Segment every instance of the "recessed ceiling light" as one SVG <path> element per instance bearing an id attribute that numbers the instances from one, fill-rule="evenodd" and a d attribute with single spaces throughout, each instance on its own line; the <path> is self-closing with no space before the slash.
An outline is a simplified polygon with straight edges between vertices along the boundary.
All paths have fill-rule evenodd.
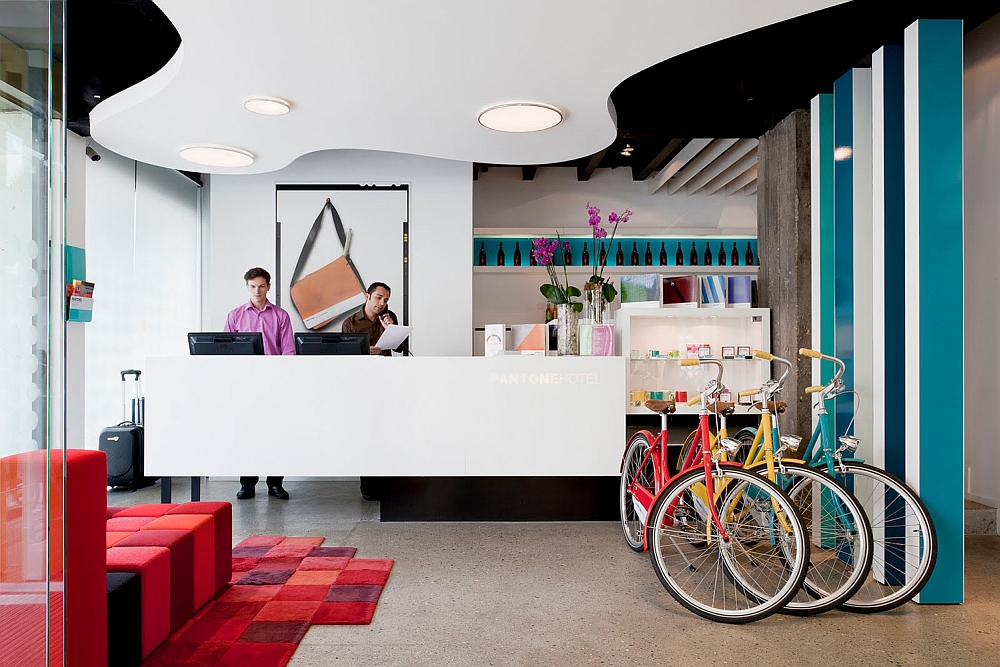
<path id="1" fill-rule="evenodd" d="M 247 110 L 257 114 L 274 116 L 283 115 L 289 112 L 290 108 L 290 103 L 279 98 L 269 97 L 250 97 L 245 100 L 244 105 Z"/>
<path id="2" fill-rule="evenodd" d="M 532 132 L 548 129 L 560 123 L 563 118 L 562 113 L 556 108 L 546 105 L 534 103 L 513 103 L 495 106 L 481 113 L 478 120 L 484 127 L 498 131 L 519 133 Z"/>
<path id="3" fill-rule="evenodd" d="M 627 157 L 627 156 L 631 156 L 632 153 L 634 149 L 627 143 L 625 148 L 620 152 L 620 154 Z"/>
<path id="4" fill-rule="evenodd" d="M 216 167 L 244 167 L 253 164 L 255 158 L 253 154 L 243 149 L 216 145 L 198 145 L 181 149 L 180 154 L 184 159 L 197 164 Z"/>

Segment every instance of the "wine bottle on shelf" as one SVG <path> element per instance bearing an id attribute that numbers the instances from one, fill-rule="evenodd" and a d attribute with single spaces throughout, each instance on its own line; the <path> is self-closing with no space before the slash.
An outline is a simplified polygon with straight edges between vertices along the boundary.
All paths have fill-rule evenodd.
<path id="1" fill-rule="evenodd" d="M 497 266 L 505 266 L 505 256 L 502 241 L 500 243 L 497 255 Z"/>
<path id="2" fill-rule="evenodd" d="M 710 243 L 706 241 L 706 246 L 704 256 L 704 262 L 706 266 L 712 266 L 712 253 L 710 247 Z"/>
<path id="3" fill-rule="evenodd" d="M 754 254 L 751 248 L 751 244 L 752 243 L 748 242 L 746 252 L 745 254 L 746 266 L 754 266 Z"/>
<path id="4" fill-rule="evenodd" d="M 550 305 L 552 305 L 547 302 L 546 301 L 545 317 L 545 321 L 546 323 L 550 322 L 553 318 L 552 317 Z"/>
<path id="5" fill-rule="evenodd" d="M 727 263 L 727 257 L 726 253 L 724 249 L 724 244 L 720 241 L 720 249 L 718 255 L 718 266 L 725 266 Z"/>
<path id="6" fill-rule="evenodd" d="M 589 254 L 588 245 L 585 241 L 582 256 L 582 266 L 590 266 L 590 259 Z"/>
<path id="7" fill-rule="evenodd" d="M 529 266 L 537 266 L 537 260 L 533 243 L 529 253 Z"/>
<path id="8" fill-rule="evenodd" d="M 602 240 L 600 249 L 599 260 L 599 264 L 602 266 L 606 265 L 607 254 L 604 242 Z"/>
<path id="9" fill-rule="evenodd" d="M 691 246 L 690 257 L 690 266 L 698 266 L 698 255 L 695 242 L 692 242 Z"/>
<path id="10" fill-rule="evenodd" d="M 485 248 L 485 243 L 481 241 L 481 246 L 479 251 L 478 260 L 478 266 L 487 266 L 487 258 Z"/>
<path id="11" fill-rule="evenodd" d="M 571 251 L 568 247 L 564 253 L 564 266 L 572 266 L 572 256 Z"/>
<path id="12" fill-rule="evenodd" d="M 521 252 L 519 246 L 519 242 L 515 242 L 515 248 L 513 262 L 514 266 L 521 266 L 522 261 Z"/>
<path id="13" fill-rule="evenodd" d="M 637 248 L 637 242 L 633 242 L 633 247 L 630 258 L 632 266 L 639 266 L 639 256 Z"/>
<path id="14" fill-rule="evenodd" d="M 678 266 L 682 266 L 684 263 L 684 257 L 681 245 L 681 241 L 677 243 L 677 248 L 675 256 L 675 264 Z"/>
<path id="15" fill-rule="evenodd" d="M 620 266 L 624 265 L 624 255 L 621 247 L 621 243 L 619 240 L 616 253 L 616 266 Z"/>
<path id="16" fill-rule="evenodd" d="M 653 262 L 653 257 L 649 242 L 648 241 L 644 257 L 644 266 L 652 266 Z"/>
<path id="17" fill-rule="evenodd" d="M 732 266 L 738 266 L 739 262 L 739 255 L 736 244 L 737 243 L 733 242 L 733 246 L 731 254 L 731 262 Z"/>
<path id="18" fill-rule="evenodd" d="M 667 258 L 667 254 L 665 248 L 665 242 L 661 242 L 661 248 L 659 256 L 659 264 L 662 266 L 666 266 L 668 263 Z"/>

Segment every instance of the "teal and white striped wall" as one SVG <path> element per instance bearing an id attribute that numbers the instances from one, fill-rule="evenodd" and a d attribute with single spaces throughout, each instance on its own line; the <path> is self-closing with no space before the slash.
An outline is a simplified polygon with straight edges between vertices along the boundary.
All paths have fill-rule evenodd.
<path id="1" fill-rule="evenodd" d="M 862 409 L 852 430 L 868 445 L 862 456 L 906 479 L 931 510 L 939 538 L 939 557 L 933 576 L 917 600 L 923 603 L 960 603 L 963 599 L 963 444 L 963 354 L 962 25 L 960 21 L 918 21 L 906 30 L 903 47 L 886 47 L 873 54 L 872 69 L 853 69 L 835 82 L 833 95 L 819 95 L 812 101 L 813 347 L 844 359 L 849 366 L 844 378 L 861 395 Z M 836 429 L 842 434 L 853 412 L 847 400 L 836 407 Z M 816 384 L 828 379 L 833 369 L 813 367 Z"/>

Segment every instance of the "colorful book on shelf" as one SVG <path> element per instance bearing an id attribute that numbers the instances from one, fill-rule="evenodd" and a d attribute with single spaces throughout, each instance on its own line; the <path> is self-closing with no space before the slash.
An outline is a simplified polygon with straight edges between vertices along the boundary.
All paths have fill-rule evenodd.
<path id="1" fill-rule="evenodd" d="M 485 327 L 485 356 L 489 357 L 503 354 L 505 350 L 505 325 L 501 324 L 487 324 Z"/>
<path id="2" fill-rule="evenodd" d="M 728 307 L 749 308 L 751 305 L 752 296 L 751 291 L 751 276 L 728 276 Z"/>
<path id="3" fill-rule="evenodd" d="M 514 351 L 540 351 L 544 352 L 546 348 L 546 328 L 544 324 L 511 324 L 511 346 Z"/>
<path id="4" fill-rule="evenodd" d="M 692 275 L 684 276 L 663 276 L 662 283 L 662 306 L 667 307 L 697 307 L 699 301 L 700 281 L 699 276 Z"/>
<path id="5" fill-rule="evenodd" d="M 591 352 L 592 356 L 614 356 L 614 326 L 610 324 L 593 324 L 591 330 Z"/>
<path id="6" fill-rule="evenodd" d="M 648 274 L 624 275 L 620 278 L 621 300 L 622 305 L 629 304 L 651 303 L 655 305 L 659 305 L 659 289 L 660 283 L 659 274 L 652 273 Z"/>
<path id="7" fill-rule="evenodd" d="M 726 306 L 725 276 L 719 275 L 702 276 L 701 291 L 701 303 L 703 307 L 716 307 L 721 308 Z"/>

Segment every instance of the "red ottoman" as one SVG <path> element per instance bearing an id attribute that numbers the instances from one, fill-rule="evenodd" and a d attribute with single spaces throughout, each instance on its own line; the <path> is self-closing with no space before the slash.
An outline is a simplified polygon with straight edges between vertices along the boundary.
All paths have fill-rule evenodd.
<path id="1" fill-rule="evenodd" d="M 187 530 L 194 533 L 194 579 L 193 596 L 195 610 L 212 598 L 215 592 L 214 523 L 212 516 L 184 515 L 172 515 L 168 514 L 150 521 L 142 526 L 142 531 L 161 530 Z"/>
<path id="2" fill-rule="evenodd" d="M 179 505 L 171 504 L 155 503 L 157 504 L 140 504 L 122 509 L 114 515 L 117 517 L 149 517 L 154 518 L 162 516 Z"/>
<path id="3" fill-rule="evenodd" d="M 227 502 L 186 502 L 172 508 L 167 514 L 210 515 L 214 518 L 215 538 L 215 591 L 221 590 L 232 579 L 232 504 Z"/>
<path id="4" fill-rule="evenodd" d="M 171 634 L 179 629 L 194 613 L 194 534 L 186 530 L 149 530 L 129 534 L 115 544 L 116 548 L 149 547 L 166 547 L 170 552 L 170 599 L 171 617 L 170 628 Z"/>
<path id="5" fill-rule="evenodd" d="M 117 515 L 106 521 L 106 532 L 137 532 L 146 524 L 155 519 L 148 517 L 121 517 Z"/>
<path id="6" fill-rule="evenodd" d="M 128 508 L 120 507 L 113 507 L 109 506 L 107 509 L 107 519 L 111 519 L 113 517 L 118 513 Z"/>
<path id="7" fill-rule="evenodd" d="M 141 579 L 141 589 L 142 657 L 146 658 L 161 643 L 169 637 L 171 621 L 170 602 L 170 550 L 164 547 L 120 547 L 116 546 L 106 550 L 108 572 L 127 572 L 139 574 Z"/>
<path id="8" fill-rule="evenodd" d="M 110 548 L 123 539 L 128 536 L 134 534 L 133 532 L 106 532 L 106 548 Z"/>

